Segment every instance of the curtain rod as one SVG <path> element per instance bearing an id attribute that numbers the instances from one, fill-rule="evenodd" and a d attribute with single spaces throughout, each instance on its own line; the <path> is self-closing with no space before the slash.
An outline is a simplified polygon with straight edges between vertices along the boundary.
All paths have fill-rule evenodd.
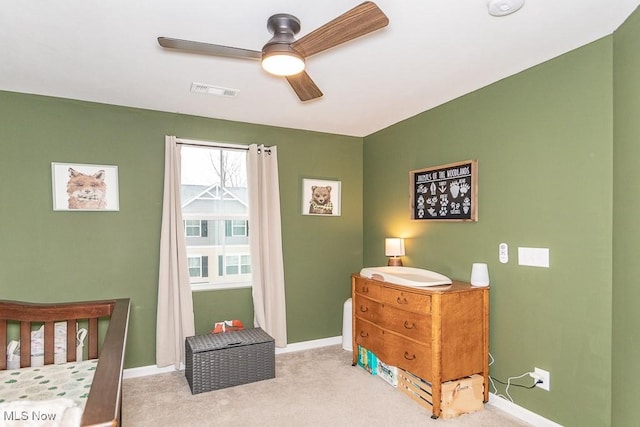
<path id="1" fill-rule="evenodd" d="M 245 146 L 237 144 L 223 143 L 218 142 L 196 141 L 190 142 L 190 140 L 183 140 L 179 138 L 176 138 L 176 143 L 180 145 L 186 145 L 193 146 L 222 148 L 234 150 L 239 150 L 248 151 L 250 146 Z M 265 152 L 270 152 L 270 147 L 265 147 Z"/>

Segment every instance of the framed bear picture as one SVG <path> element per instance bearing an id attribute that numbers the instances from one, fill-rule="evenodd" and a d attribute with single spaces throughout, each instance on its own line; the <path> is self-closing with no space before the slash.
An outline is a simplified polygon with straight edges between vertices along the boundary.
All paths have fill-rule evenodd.
<path id="1" fill-rule="evenodd" d="M 341 182 L 332 180 L 308 179 L 303 179 L 302 186 L 302 215 L 332 216 L 341 216 Z"/>

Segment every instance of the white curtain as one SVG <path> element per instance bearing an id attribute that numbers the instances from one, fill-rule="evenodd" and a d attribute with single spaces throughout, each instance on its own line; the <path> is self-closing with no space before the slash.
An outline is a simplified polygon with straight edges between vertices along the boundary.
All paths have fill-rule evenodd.
<path id="1" fill-rule="evenodd" d="M 277 347 L 286 347 L 287 341 L 285 291 L 282 243 L 277 155 L 276 146 L 266 147 L 254 144 L 248 147 L 247 166 L 249 201 L 249 221 L 250 229 L 249 236 L 253 286 L 252 291 L 254 307 L 254 326 L 260 327 L 273 337 Z"/>
<path id="2" fill-rule="evenodd" d="M 193 307 L 193 303 L 187 264 L 186 245 L 181 211 L 180 178 L 181 163 L 180 156 L 180 146 L 174 136 L 166 136 L 165 145 L 165 168 L 162 225 L 161 232 L 159 272 L 156 338 L 156 362 L 159 368 L 173 364 L 178 370 L 185 357 L 185 338 L 195 334 Z"/>

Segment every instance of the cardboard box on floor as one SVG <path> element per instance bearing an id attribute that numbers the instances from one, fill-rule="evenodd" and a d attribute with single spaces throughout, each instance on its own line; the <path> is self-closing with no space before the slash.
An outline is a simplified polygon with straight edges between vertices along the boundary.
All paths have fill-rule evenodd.
<path id="1" fill-rule="evenodd" d="M 483 377 L 479 375 L 472 375 L 472 376 L 453 381 L 449 381 L 442 384 L 441 417 L 445 419 L 452 418 L 464 414 L 484 409 L 483 398 Z M 431 411 L 433 410 L 431 390 L 431 385 L 427 382 L 404 370 L 398 368 L 398 388 L 417 402 Z"/>

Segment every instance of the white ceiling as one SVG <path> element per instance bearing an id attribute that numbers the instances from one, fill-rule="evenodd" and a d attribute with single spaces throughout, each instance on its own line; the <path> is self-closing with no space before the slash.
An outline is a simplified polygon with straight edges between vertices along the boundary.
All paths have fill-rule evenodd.
<path id="1" fill-rule="evenodd" d="M 391 22 L 386 28 L 307 59 L 307 71 L 324 93 L 322 98 L 302 104 L 284 79 L 266 74 L 256 61 L 187 54 L 161 48 L 155 38 L 163 36 L 259 50 L 271 36 L 266 28 L 267 17 L 278 12 L 296 15 L 303 25 L 297 39 L 358 4 L 362 0 L 262 0 L 172 0 L 3 0 L 0 17 L 0 90 L 38 94 L 207 117 L 356 136 L 364 136 L 612 33 L 640 5 L 640 0 L 527 0 L 523 8 L 515 14 L 500 18 L 489 16 L 485 0 L 376 0 Z M 238 97 L 228 98 L 189 92 L 192 81 L 240 90 Z"/>

